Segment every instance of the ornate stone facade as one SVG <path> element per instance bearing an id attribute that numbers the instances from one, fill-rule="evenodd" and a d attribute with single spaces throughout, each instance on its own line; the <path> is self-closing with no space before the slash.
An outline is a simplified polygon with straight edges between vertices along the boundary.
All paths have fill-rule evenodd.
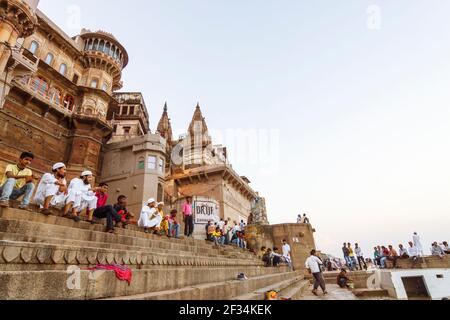
<path id="1" fill-rule="evenodd" d="M 37 156 L 32 168 L 38 173 L 47 172 L 55 160 L 67 163 L 70 177 L 78 175 L 80 171 L 88 169 L 100 176 L 102 148 L 111 137 L 113 126 L 108 116 L 108 111 L 117 107 L 118 103 L 113 93 L 122 87 L 121 75 L 128 62 L 128 56 L 126 50 L 114 36 L 103 31 L 92 32 L 83 28 L 80 35 L 72 38 L 63 33 L 53 22 L 37 9 L 38 0 L 18 1 L 9 0 L 0 2 L 0 79 L 0 91 L 2 95 L 0 101 L 0 170 L 9 162 L 13 162 L 22 151 L 31 151 Z"/>

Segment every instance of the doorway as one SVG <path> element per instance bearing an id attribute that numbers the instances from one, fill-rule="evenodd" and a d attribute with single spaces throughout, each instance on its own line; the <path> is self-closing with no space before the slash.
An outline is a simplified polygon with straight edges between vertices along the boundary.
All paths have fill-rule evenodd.
<path id="1" fill-rule="evenodd" d="M 431 297 L 428 291 L 425 281 L 424 277 L 403 277 L 402 280 L 404 287 L 408 297 L 408 299 L 412 300 L 419 299 L 431 299 Z"/>

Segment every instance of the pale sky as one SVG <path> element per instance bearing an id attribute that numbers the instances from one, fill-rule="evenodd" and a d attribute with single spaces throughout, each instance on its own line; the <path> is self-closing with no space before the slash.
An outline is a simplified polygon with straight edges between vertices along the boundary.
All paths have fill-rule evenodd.
<path id="1" fill-rule="evenodd" d="M 41 0 L 39 8 L 71 36 L 76 35 L 81 27 L 112 32 L 128 50 L 130 62 L 123 75 L 124 91 L 142 91 L 145 97 L 154 131 L 166 100 L 174 128 L 180 133 L 186 130 L 198 100 L 216 144 L 224 143 L 229 147 L 231 160 L 239 174 L 249 176 L 253 188 L 266 197 L 270 222 L 275 223 L 295 222 L 298 214 L 307 212 L 316 230 L 318 249 L 341 256 L 342 242 L 359 242 L 368 257 L 374 245 L 407 244 L 415 230 L 420 233 L 426 248 L 434 241 L 450 240 L 450 24 L 450 2 L 443 0 L 372 0 L 309 0 L 273 1 L 251 0 L 143 0 L 116 1 L 106 0 Z M 255 144 L 246 139 L 253 132 L 260 134 Z M 229 139 L 229 132 L 245 137 Z"/>

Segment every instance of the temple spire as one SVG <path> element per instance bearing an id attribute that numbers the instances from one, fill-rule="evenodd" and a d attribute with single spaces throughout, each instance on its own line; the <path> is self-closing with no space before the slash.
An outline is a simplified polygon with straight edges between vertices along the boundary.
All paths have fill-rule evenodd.
<path id="1" fill-rule="evenodd" d="M 160 135 L 164 138 L 166 139 L 169 144 L 172 142 L 173 138 L 171 123 L 168 113 L 168 110 L 167 101 L 164 106 L 163 113 L 158 125 L 157 130 Z"/>

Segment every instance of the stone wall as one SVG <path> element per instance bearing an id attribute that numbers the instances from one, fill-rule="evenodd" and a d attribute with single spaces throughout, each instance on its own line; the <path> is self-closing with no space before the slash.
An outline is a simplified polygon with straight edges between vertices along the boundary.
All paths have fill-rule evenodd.
<path id="1" fill-rule="evenodd" d="M 306 260 L 310 255 L 311 250 L 316 249 L 314 234 L 315 230 L 308 224 L 280 224 L 278 225 L 269 225 L 265 226 L 251 225 L 246 228 L 246 237 L 249 248 L 250 248 L 257 252 L 263 247 L 272 248 L 276 247 L 281 250 L 283 240 L 286 239 L 291 247 L 291 254 L 294 266 L 297 269 L 304 269 Z"/>

